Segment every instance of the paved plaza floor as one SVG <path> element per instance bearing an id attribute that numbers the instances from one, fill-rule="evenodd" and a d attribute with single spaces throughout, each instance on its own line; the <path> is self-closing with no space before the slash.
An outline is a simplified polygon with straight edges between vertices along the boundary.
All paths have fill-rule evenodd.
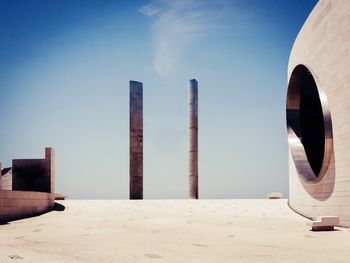
<path id="1" fill-rule="evenodd" d="M 244 262 L 334 262 L 350 262 L 350 229 L 339 228 L 331 232 L 311 232 L 306 219 L 296 214 L 287 207 L 287 200 L 234 200 L 150 200 L 138 201 L 116 200 L 69 200 L 58 202 L 65 206 L 65 211 L 54 211 L 41 216 L 12 222 L 0 226 L 0 263 L 19 262 L 124 262 Z"/>

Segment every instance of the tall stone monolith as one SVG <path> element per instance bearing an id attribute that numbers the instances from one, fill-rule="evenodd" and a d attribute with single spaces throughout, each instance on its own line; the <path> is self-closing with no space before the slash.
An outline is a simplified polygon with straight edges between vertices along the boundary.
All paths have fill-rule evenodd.
<path id="1" fill-rule="evenodd" d="M 135 81 L 130 81 L 130 171 L 130 190 L 129 195 L 130 199 L 143 199 L 143 83 Z"/>
<path id="2" fill-rule="evenodd" d="M 198 199 L 198 83 L 195 79 L 191 79 L 189 83 L 189 142 L 189 197 L 192 199 Z"/>

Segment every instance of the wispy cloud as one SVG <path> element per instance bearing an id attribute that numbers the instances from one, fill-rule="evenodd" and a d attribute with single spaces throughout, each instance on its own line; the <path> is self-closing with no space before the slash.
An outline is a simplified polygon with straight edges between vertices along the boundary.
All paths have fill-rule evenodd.
<path id="1" fill-rule="evenodd" d="M 153 16 L 160 12 L 160 9 L 156 7 L 156 6 L 151 3 L 148 4 L 143 6 L 138 10 L 141 14 L 148 16 Z"/>
<path id="2" fill-rule="evenodd" d="M 180 0 L 176 1 L 168 0 L 154 0 L 139 9 L 139 12 L 145 15 L 153 17 L 152 26 L 152 35 L 154 47 L 154 66 L 157 73 L 162 76 L 166 76 L 170 74 L 180 57 L 185 53 L 186 49 L 193 43 L 219 29 L 223 26 L 223 21 L 228 10 L 229 6 L 228 2 L 221 0 Z"/>

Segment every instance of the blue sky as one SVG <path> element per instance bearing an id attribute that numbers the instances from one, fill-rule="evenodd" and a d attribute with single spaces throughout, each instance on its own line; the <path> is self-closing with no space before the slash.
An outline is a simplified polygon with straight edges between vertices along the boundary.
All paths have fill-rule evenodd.
<path id="1" fill-rule="evenodd" d="M 2 102 L 0 106 L 0 159 L 4 166 L 10 166 L 13 158 L 41 158 L 47 145 L 56 148 L 56 190 L 74 198 L 128 198 L 129 140 L 128 134 L 129 124 L 129 79 L 144 82 L 144 198 L 186 198 L 188 190 L 187 163 L 187 134 L 188 112 L 187 97 L 188 81 L 195 77 L 199 83 L 199 185 L 201 198 L 264 198 L 269 191 L 281 191 L 288 195 L 287 140 L 285 122 L 285 102 L 288 58 L 296 36 L 317 1 L 303 0 L 296 1 L 248 0 L 224 1 L 189 0 L 177 1 L 162 0 L 148 1 L 0 0 L 0 77 Z"/>

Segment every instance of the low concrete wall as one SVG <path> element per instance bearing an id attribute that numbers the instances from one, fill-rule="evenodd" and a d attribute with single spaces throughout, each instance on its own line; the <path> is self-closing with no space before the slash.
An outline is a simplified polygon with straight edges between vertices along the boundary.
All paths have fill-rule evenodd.
<path id="1" fill-rule="evenodd" d="M 21 191 L 16 191 L 0 190 L 0 222 L 5 222 L 37 215 L 47 212 L 53 209 L 54 205 L 54 199 L 55 195 L 50 193 L 37 192 Z"/>

